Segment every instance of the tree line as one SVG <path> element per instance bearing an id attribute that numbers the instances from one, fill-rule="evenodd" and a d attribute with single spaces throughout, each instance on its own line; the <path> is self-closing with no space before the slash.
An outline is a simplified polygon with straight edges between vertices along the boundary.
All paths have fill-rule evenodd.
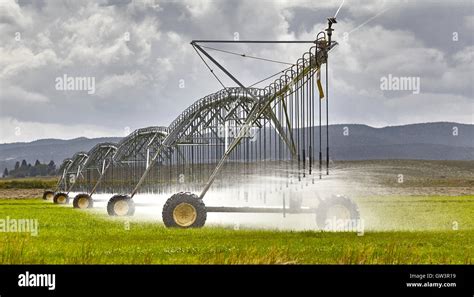
<path id="1" fill-rule="evenodd" d="M 22 162 L 17 161 L 15 164 L 14 169 L 10 170 L 6 167 L 3 172 L 3 177 L 24 177 L 47 176 L 56 175 L 56 165 L 52 159 L 48 164 L 43 164 L 37 159 L 34 165 L 26 162 L 26 160 L 22 160 Z"/>

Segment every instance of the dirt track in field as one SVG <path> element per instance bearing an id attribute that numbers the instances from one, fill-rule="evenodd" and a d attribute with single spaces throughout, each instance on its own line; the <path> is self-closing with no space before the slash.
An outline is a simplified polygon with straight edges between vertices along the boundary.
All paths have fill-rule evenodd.
<path id="1" fill-rule="evenodd" d="M 43 194 L 44 189 L 0 189 L 0 199 L 15 199 L 34 198 L 41 198 Z"/>

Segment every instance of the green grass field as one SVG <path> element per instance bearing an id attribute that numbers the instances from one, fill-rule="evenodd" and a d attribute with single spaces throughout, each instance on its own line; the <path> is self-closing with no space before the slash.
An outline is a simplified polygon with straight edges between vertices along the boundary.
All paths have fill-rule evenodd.
<path id="1" fill-rule="evenodd" d="M 27 233 L 0 233 L 0 264 L 149 264 L 186 264 L 190 263 L 209 264 L 309 264 L 313 263 L 344 264 L 472 264 L 474 260 L 474 196 L 450 197 L 413 197 L 371 197 L 358 200 L 363 215 L 368 217 L 368 228 L 364 236 L 358 236 L 354 233 L 332 233 L 315 231 L 295 232 L 248 230 L 235 230 L 231 228 L 217 227 L 189 230 L 167 229 L 160 223 L 141 222 L 136 219 L 110 218 L 102 211 L 81 211 L 59 206 L 39 199 L 18 200 L 14 199 L 0 200 L 0 219 L 38 219 L 40 232 L 37 237 Z M 455 221 L 457 228 L 452 228 Z M 375 227 L 371 232 L 370 226 Z"/>

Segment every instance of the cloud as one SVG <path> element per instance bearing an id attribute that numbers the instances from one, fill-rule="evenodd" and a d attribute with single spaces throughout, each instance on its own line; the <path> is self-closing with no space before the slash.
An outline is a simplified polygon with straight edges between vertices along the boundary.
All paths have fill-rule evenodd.
<path id="1" fill-rule="evenodd" d="M 103 97 L 109 97 L 124 88 L 131 87 L 136 87 L 140 85 L 140 82 L 146 80 L 145 76 L 138 72 L 133 73 L 127 73 L 120 75 L 116 75 L 108 76 L 104 77 L 102 81 L 97 85 L 98 92 L 98 96 Z"/>
<path id="2" fill-rule="evenodd" d="M 41 69 L 46 66 L 50 67 L 51 66 L 58 62 L 56 54 L 52 49 L 44 49 L 36 53 L 35 53 L 28 47 L 20 45 L 16 47 L 6 47 L 4 48 L 0 47 L 0 66 L 2 69 L 0 73 L 0 79 L 21 79 L 28 72 L 35 70 Z"/>
<path id="3" fill-rule="evenodd" d="M 237 32 L 240 39 L 287 40 L 313 40 L 318 32 L 326 26 L 326 17 L 334 15 L 341 1 L 208 1 L 50 1 L 34 2 L 3 1 L 0 31 L 0 122 L 32 123 L 59 137 L 101 135 L 122 131 L 127 126 L 135 128 L 153 125 L 167 125 L 193 102 L 222 88 L 196 54 L 189 42 L 194 39 L 233 39 Z M 472 15 L 467 8 L 469 1 L 458 1 L 448 4 L 425 1 L 345 1 L 335 26 L 335 39 L 341 43 L 330 55 L 331 123 L 355 122 L 376 125 L 438 120 L 444 117 L 454 121 L 469 121 L 465 111 L 472 110 L 473 45 L 471 40 Z M 282 70 L 282 65 L 241 58 L 209 50 L 212 55 L 247 85 Z M 246 54 L 294 63 L 310 45 L 300 45 L 214 45 L 220 48 Z M 421 80 L 421 94 L 413 98 L 405 92 L 381 92 L 380 77 L 390 74 L 401 76 L 418 76 Z M 59 91 L 54 88 L 56 77 L 69 76 L 95 76 L 97 93 L 93 95 L 77 91 Z M 226 86 L 234 85 L 232 81 L 210 64 Z M 459 42 L 452 41 L 453 31 L 459 32 Z M 370 19 L 387 8 L 391 9 L 376 18 Z M 22 35 L 20 40 L 15 39 L 17 31 Z M 439 112 L 440 107 L 444 108 L 443 117 Z"/>
<path id="4" fill-rule="evenodd" d="M 0 94 L 0 102 L 5 102 L 9 101 L 15 103 L 21 102 L 36 103 L 42 103 L 49 102 L 49 99 L 45 96 L 41 94 L 37 93 L 29 92 L 25 90 L 15 86 L 8 86 L 4 88 Z M 6 112 L 8 111 L 3 111 Z"/>
<path id="5" fill-rule="evenodd" d="M 25 29 L 29 27 L 33 24 L 33 20 L 30 15 L 24 12 L 17 3 L 13 0 L 8 0 L 0 2 L 0 27 L 7 27 L 9 26 L 17 28 Z"/>
<path id="6" fill-rule="evenodd" d="M 420 77 L 423 86 L 421 92 L 455 94 L 467 96 L 472 95 L 472 79 L 473 61 L 472 46 L 464 48 L 451 57 L 443 53 L 440 49 L 428 47 L 418 40 L 413 32 L 397 30 L 390 30 L 377 25 L 372 27 L 353 33 L 344 41 L 344 34 L 339 33 L 338 37 L 342 41 L 331 57 L 332 64 L 338 75 L 335 79 L 350 80 L 358 83 L 345 82 L 367 92 L 379 92 L 380 77 L 390 74 L 397 76 Z M 340 27 L 344 33 L 344 27 L 351 25 L 342 23 Z"/>
<path id="7" fill-rule="evenodd" d="M 466 29 L 470 30 L 471 32 L 474 31 L 474 15 L 468 15 L 470 16 L 465 16 L 464 18 L 464 22 Z"/>

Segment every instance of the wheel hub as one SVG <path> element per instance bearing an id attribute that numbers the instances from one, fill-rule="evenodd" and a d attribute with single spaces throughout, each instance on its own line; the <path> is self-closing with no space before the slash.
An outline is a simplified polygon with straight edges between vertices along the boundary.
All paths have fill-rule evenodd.
<path id="1" fill-rule="evenodd" d="M 192 205 L 188 203 L 183 202 L 183 203 L 178 204 L 173 211 L 173 218 L 176 223 L 177 224 L 182 227 L 187 227 L 191 225 L 195 222 L 197 217 L 197 213 L 196 208 Z"/>
<path id="2" fill-rule="evenodd" d="M 83 209 L 88 208 L 89 204 L 89 199 L 86 197 L 82 197 L 78 199 L 78 204 L 79 208 Z"/>
<path id="3" fill-rule="evenodd" d="M 54 196 L 55 195 L 51 193 L 47 193 L 49 194 L 45 194 L 47 195 L 45 196 L 47 200 L 52 200 Z"/>
<path id="4" fill-rule="evenodd" d="M 58 196 L 57 200 L 58 204 L 65 204 L 66 202 L 66 196 L 62 195 Z"/>
<path id="5" fill-rule="evenodd" d="M 127 214 L 129 210 L 129 205 L 127 201 L 125 200 L 119 200 L 121 201 L 117 201 L 114 205 L 114 212 L 119 216 L 123 216 L 127 215 Z"/>

